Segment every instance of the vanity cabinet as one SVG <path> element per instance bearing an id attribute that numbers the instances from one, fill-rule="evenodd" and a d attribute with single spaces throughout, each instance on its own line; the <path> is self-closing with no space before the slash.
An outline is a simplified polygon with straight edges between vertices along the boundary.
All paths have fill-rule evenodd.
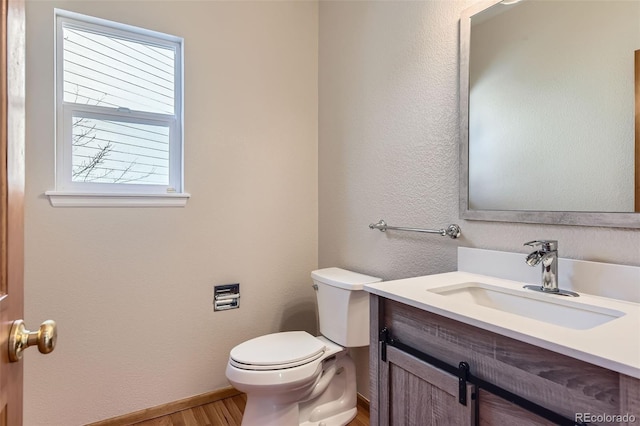
<path id="1" fill-rule="evenodd" d="M 482 386 L 478 388 L 470 382 L 464 382 L 467 396 L 466 405 L 459 403 L 459 377 L 436 367 L 415 354 L 421 354 L 456 368 L 460 362 L 468 363 L 470 373 L 481 382 L 491 384 L 570 421 L 575 421 L 577 412 L 588 416 L 627 416 L 625 421 L 593 421 L 589 424 L 637 424 L 640 420 L 640 380 L 530 344 L 497 334 L 401 303 L 371 294 L 371 328 L 370 373 L 371 393 L 370 420 L 372 426 L 401 425 L 427 426 L 433 424 L 462 425 L 550 425 L 557 424 L 515 404 Z M 402 342 L 397 346 L 381 342 L 380 331 L 386 328 L 393 341 Z M 412 349 L 411 354 L 401 348 L 404 344 Z"/>

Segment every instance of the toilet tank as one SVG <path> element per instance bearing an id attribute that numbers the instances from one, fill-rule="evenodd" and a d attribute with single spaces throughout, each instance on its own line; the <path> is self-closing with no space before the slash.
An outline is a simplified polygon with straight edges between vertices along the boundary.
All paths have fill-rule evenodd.
<path id="1" fill-rule="evenodd" d="M 332 341 L 342 346 L 350 347 L 369 346 L 369 293 L 363 290 L 364 285 L 382 281 L 381 279 L 338 268 L 333 267 L 312 271 L 311 276 L 316 287 L 316 293 L 321 334 Z"/>

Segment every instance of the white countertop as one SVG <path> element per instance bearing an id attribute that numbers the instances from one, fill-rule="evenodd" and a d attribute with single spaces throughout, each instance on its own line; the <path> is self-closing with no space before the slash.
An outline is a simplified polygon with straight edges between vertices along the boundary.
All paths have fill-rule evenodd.
<path id="1" fill-rule="evenodd" d="M 566 298 L 561 296 L 538 293 L 522 289 L 524 283 L 471 273 L 461 271 L 369 284 L 363 288 L 368 292 L 470 325 L 540 347 L 624 374 L 640 379 L 640 304 L 581 293 L 579 298 Z M 470 282 L 482 283 L 502 288 L 511 292 L 528 292 L 536 294 L 535 298 L 544 297 L 570 299 L 567 303 L 580 304 L 624 312 L 623 316 L 592 328 L 584 329 L 569 328 L 468 302 L 461 301 L 430 291 L 441 287 Z"/>

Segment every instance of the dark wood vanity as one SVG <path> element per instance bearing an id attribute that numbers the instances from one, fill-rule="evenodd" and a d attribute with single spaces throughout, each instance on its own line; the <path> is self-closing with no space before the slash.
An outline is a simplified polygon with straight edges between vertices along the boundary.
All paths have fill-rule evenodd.
<path id="1" fill-rule="evenodd" d="M 371 425 L 427 425 L 436 424 L 459 425 L 539 425 L 572 424 L 637 424 L 640 420 L 640 380 L 602 367 L 469 325 L 379 296 L 371 294 L 370 376 L 371 390 Z M 462 361 L 468 364 L 470 374 L 479 380 L 517 397 L 519 401 L 543 411 L 530 410 L 505 398 L 469 381 L 461 382 L 460 377 L 422 360 L 419 354 L 447 364 L 454 372 Z M 460 402 L 461 392 L 466 393 L 466 405 Z M 613 416 L 603 421 L 599 421 L 604 415 Z"/>

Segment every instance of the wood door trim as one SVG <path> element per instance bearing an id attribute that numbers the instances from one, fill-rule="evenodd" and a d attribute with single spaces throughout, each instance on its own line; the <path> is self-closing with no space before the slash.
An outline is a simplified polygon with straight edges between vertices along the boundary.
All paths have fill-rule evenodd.
<path id="1" fill-rule="evenodd" d="M 0 103 L 0 174 L 2 177 L 0 180 L 0 242 L 2 250 L 2 254 L 0 257 L 0 293 L 5 294 L 7 286 L 7 194 L 7 144 L 7 108 L 8 104 L 7 87 L 7 78 L 0 78 L 0 92 L 1 96 Z M 7 14 L 8 0 L 1 0 L 0 43 L 0 67 L 3 71 L 2 75 L 6 77 L 7 63 Z"/>
<path id="2" fill-rule="evenodd" d="M 0 300 L 0 340 L 4 355 L 0 359 L 0 407 L 3 411 L 1 420 L 9 425 L 21 425 L 23 421 L 23 362 L 10 363 L 8 359 L 8 334 L 13 321 L 23 317 L 24 243 L 25 132 L 25 61 L 26 51 L 25 28 L 25 9 L 24 0 L 1 0 L 2 23 L 0 25 L 0 67 L 2 67 L 0 89 L 0 154 L 2 165 L 0 169 L 0 208 L 2 209 L 0 239 L 2 264 L 0 274 L 0 292 L 2 296 Z"/>

